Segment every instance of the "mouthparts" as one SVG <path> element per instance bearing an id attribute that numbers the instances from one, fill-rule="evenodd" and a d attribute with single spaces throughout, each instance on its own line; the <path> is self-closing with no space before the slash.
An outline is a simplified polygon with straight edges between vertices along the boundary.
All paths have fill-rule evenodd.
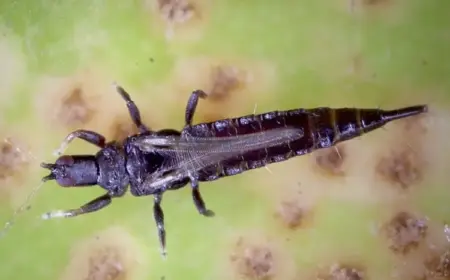
<path id="1" fill-rule="evenodd" d="M 49 175 L 45 176 L 41 179 L 42 182 L 46 182 L 47 181 L 56 179 L 56 176 L 53 171 L 56 166 L 55 164 L 46 163 L 42 163 L 39 165 L 43 168 L 45 168 L 51 170 L 51 173 Z"/>

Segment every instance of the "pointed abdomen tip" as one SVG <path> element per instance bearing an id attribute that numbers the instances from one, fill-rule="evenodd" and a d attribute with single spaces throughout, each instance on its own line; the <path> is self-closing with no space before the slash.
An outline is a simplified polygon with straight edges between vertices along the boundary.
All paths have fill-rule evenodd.
<path id="1" fill-rule="evenodd" d="M 424 104 L 420 104 L 422 105 L 418 105 L 404 108 L 403 110 L 406 112 L 407 111 L 411 112 L 412 114 L 416 114 L 427 113 L 428 111 L 428 105 Z M 400 111 L 402 111 L 401 108 Z"/>
<path id="2" fill-rule="evenodd" d="M 408 117 L 428 112 L 428 105 L 416 105 L 414 106 L 406 107 L 388 111 L 385 111 L 383 118 L 383 120 L 388 122 L 391 121 Z"/>

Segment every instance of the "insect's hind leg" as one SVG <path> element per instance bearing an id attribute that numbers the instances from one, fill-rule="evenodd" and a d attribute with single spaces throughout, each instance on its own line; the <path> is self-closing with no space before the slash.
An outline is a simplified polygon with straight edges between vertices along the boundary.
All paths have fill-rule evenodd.
<path id="1" fill-rule="evenodd" d="M 191 181 L 192 193 L 193 201 L 196 208 L 200 214 L 205 216 L 208 217 L 212 217 L 216 215 L 213 211 L 206 208 L 204 201 L 199 190 L 199 184 L 197 179 L 191 176 L 190 181 Z"/>
<path id="2" fill-rule="evenodd" d="M 191 126 L 192 124 L 193 117 L 198 103 L 198 98 L 204 99 L 208 96 L 207 95 L 204 91 L 200 90 L 196 90 L 192 92 L 190 97 L 187 103 L 185 114 L 185 125 L 187 126 Z"/>
<path id="3" fill-rule="evenodd" d="M 150 131 L 148 127 L 142 123 L 140 112 L 138 108 L 127 92 L 120 86 L 114 83 L 115 88 L 124 100 L 126 102 L 129 113 L 131 118 L 133 122 L 138 128 L 141 133 Z"/>
<path id="4" fill-rule="evenodd" d="M 46 219 L 44 220 L 55 218 L 65 218 L 78 216 L 84 214 L 91 213 L 99 210 L 107 206 L 111 203 L 112 199 L 110 194 L 105 194 L 87 203 L 79 208 L 68 210 L 58 210 L 45 213 L 42 215 L 42 219 Z"/>
<path id="5" fill-rule="evenodd" d="M 163 194 L 155 194 L 154 197 L 154 203 L 153 210 L 154 218 L 156 223 L 160 245 L 161 253 L 164 258 L 166 257 L 166 233 L 164 223 L 164 213 L 161 207 L 162 195 Z"/>
<path id="6" fill-rule="evenodd" d="M 105 137 L 102 135 L 93 131 L 85 130 L 80 129 L 72 132 L 66 136 L 66 137 L 61 144 L 59 148 L 60 149 L 55 150 L 53 154 L 56 156 L 60 156 L 67 148 L 70 143 L 76 138 L 79 138 L 84 140 L 102 149 L 105 145 Z"/>

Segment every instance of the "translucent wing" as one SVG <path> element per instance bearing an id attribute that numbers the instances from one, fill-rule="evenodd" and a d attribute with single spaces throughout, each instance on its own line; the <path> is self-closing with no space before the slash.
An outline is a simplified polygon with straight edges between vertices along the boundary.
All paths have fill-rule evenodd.
<path id="1" fill-rule="evenodd" d="M 236 136 L 224 137 L 198 137 L 189 135 L 175 136 L 149 136 L 139 140 L 135 143 L 142 151 L 164 153 L 172 156 L 161 170 L 161 173 L 171 170 L 189 173 L 194 173 L 197 171 L 221 161 L 252 151 L 267 148 L 296 140 L 303 137 L 303 130 L 298 128 L 280 128 L 261 132 Z"/>

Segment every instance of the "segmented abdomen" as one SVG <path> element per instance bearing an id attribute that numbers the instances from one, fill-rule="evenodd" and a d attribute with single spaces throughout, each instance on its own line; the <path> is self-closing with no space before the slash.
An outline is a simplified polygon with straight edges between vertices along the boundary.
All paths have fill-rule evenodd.
<path id="1" fill-rule="evenodd" d="M 214 137 L 236 136 L 251 133 L 260 132 L 282 127 L 294 127 L 303 129 L 304 134 L 302 138 L 276 146 L 245 153 L 204 169 L 200 173 L 200 179 L 204 181 L 214 180 L 224 176 L 236 175 L 250 169 L 259 168 L 271 163 L 283 161 L 295 156 L 303 155 L 318 149 L 331 147 L 339 142 L 346 141 L 378 128 L 390 121 L 425 112 L 428 107 L 420 105 L 388 111 L 376 109 L 367 109 L 345 108 L 334 109 L 325 107 L 310 109 L 299 109 L 284 111 L 277 111 L 256 115 L 250 115 L 237 118 L 219 120 L 214 122 L 199 124 L 188 128 L 190 134 L 197 136 Z"/>

